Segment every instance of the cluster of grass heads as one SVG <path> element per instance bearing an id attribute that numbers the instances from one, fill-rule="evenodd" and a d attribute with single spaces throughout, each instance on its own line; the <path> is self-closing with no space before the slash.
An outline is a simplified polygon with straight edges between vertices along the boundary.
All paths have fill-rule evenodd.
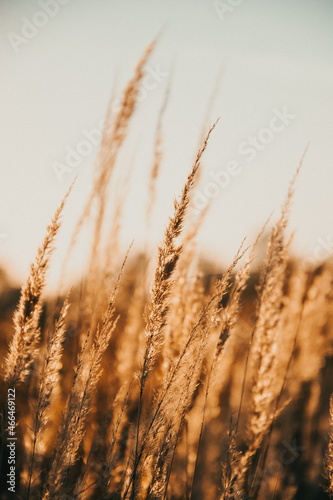
<path id="1" fill-rule="evenodd" d="M 103 229 L 108 221 L 108 195 L 114 169 L 134 111 L 145 64 L 151 51 L 149 46 L 123 94 L 122 104 L 115 116 L 108 112 L 92 190 L 74 232 L 68 255 L 75 251 L 80 231 L 88 221 L 93 222 L 93 233 L 86 277 L 61 300 L 45 301 L 44 294 L 48 269 L 68 192 L 54 216 L 24 285 L 14 317 L 14 329 L 2 338 L 3 369 L 1 373 L 1 498 L 14 498 L 8 490 L 7 390 L 16 389 L 16 498 L 67 499 L 87 498 L 106 499 L 302 499 L 329 498 L 333 491 L 333 426 L 333 401 L 330 395 L 333 391 L 332 309 L 333 297 L 333 266 L 329 260 L 311 271 L 290 257 L 290 239 L 286 234 L 290 208 L 299 167 L 291 183 L 279 217 L 269 234 L 265 261 L 259 274 L 252 271 L 258 243 L 265 227 L 250 247 L 243 242 L 228 269 L 219 275 L 208 274 L 197 258 L 196 237 L 205 213 L 187 225 L 191 191 L 200 173 L 200 164 L 214 126 L 204 138 L 158 247 L 154 273 L 150 273 L 151 261 L 148 255 L 133 258 L 129 251 L 119 266 L 119 233 L 124 200 L 120 198 L 111 218 L 110 239 L 103 243 Z M 163 106 L 156 133 L 155 152 L 149 187 L 148 214 L 153 208 L 161 160 L 161 123 Z"/>

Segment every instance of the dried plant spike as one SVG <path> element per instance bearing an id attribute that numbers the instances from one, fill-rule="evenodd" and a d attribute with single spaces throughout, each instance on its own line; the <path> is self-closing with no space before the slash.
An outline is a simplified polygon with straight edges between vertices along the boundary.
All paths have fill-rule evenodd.
<path id="1" fill-rule="evenodd" d="M 153 366 L 163 338 L 163 328 L 168 307 L 168 299 L 171 289 L 171 278 L 182 250 L 182 246 L 176 242 L 181 233 L 185 216 L 188 206 L 190 198 L 190 192 L 193 186 L 196 174 L 199 168 L 202 155 L 207 146 L 210 135 L 216 126 L 217 121 L 211 128 L 208 133 L 201 148 L 198 153 L 191 172 L 188 177 L 184 187 L 179 201 L 175 201 L 174 205 L 175 211 L 168 224 L 165 233 L 163 241 L 158 251 L 158 260 L 147 311 L 146 344 L 140 376 L 140 383 L 143 388 L 149 373 Z"/>
<path id="2" fill-rule="evenodd" d="M 196 174 L 200 166 L 201 158 L 207 146 L 210 135 L 214 129 L 217 123 L 216 121 L 209 131 L 204 141 L 202 146 L 199 150 L 194 164 L 185 184 L 179 201 L 175 200 L 174 205 L 174 213 L 169 222 L 166 228 L 163 240 L 158 250 L 157 264 L 146 313 L 146 327 L 145 331 L 146 337 L 145 346 L 140 369 L 138 374 L 140 390 L 138 408 L 138 416 L 134 462 L 131 482 L 126 491 L 126 495 L 131 484 L 131 498 L 134 498 L 136 485 L 135 486 L 138 462 L 141 458 L 139 458 L 139 442 L 141 411 L 143 393 L 149 374 L 153 368 L 158 354 L 164 341 L 164 327 L 169 304 L 168 302 L 172 287 L 172 278 L 183 247 L 176 241 L 182 232 L 184 220 L 190 200 L 190 193 L 194 183 Z"/>
<path id="3" fill-rule="evenodd" d="M 139 91 L 139 85 L 144 75 L 144 67 L 148 60 L 155 46 L 156 42 L 152 42 L 145 50 L 134 71 L 134 75 L 128 83 L 123 94 L 121 102 L 114 117 L 113 124 L 109 124 L 110 118 L 110 110 L 107 114 L 103 136 L 100 155 L 96 168 L 94 184 L 81 216 L 78 221 L 72 237 L 72 241 L 68 253 L 68 257 L 75 244 L 85 221 L 89 216 L 94 202 L 99 201 L 93 247 L 98 246 L 102 222 L 104 214 L 106 190 L 109 185 L 120 148 L 125 138 L 131 118 L 135 110 L 137 98 Z M 97 249 L 92 248 L 92 260 Z"/>
<path id="4" fill-rule="evenodd" d="M 134 74 L 124 90 L 121 101 L 116 109 L 110 126 L 105 128 L 102 141 L 100 153 L 95 169 L 93 185 L 81 215 L 76 225 L 67 255 L 68 260 L 85 222 L 91 217 L 93 230 L 88 266 L 87 277 L 83 292 L 85 298 L 83 328 L 95 330 L 95 325 L 93 312 L 94 308 L 94 296 L 98 293 L 103 277 L 100 264 L 102 260 L 101 244 L 108 206 L 108 193 L 120 151 L 129 129 L 131 119 L 136 109 L 140 88 L 140 84 L 145 74 L 144 68 L 155 46 L 153 41 L 145 50 L 135 69 Z M 107 115 L 106 124 L 110 121 Z M 93 208 L 96 209 L 92 215 Z"/>
<path id="5" fill-rule="evenodd" d="M 39 248 L 35 261 L 30 268 L 30 273 L 24 286 L 22 287 L 20 301 L 17 309 L 14 315 L 14 335 L 9 347 L 9 352 L 5 361 L 5 380 L 10 387 L 14 387 L 20 382 L 26 382 L 30 374 L 31 370 L 36 354 L 36 349 L 40 338 L 39 325 L 39 321 L 42 309 L 42 296 L 46 283 L 46 274 L 49 266 L 49 262 L 54 249 L 53 244 L 61 224 L 60 219 L 66 201 L 71 191 L 76 179 L 75 179 L 64 197 L 51 222 L 47 229 L 47 233 L 42 244 Z"/>
<path id="6" fill-rule="evenodd" d="M 255 375 L 252 385 L 251 414 L 249 418 L 248 432 L 249 436 L 249 447 L 240 460 L 238 473 L 238 483 L 240 490 L 248 493 L 251 489 L 251 485 L 247 480 L 254 457 L 259 450 L 275 418 L 273 406 L 278 394 L 272 388 L 279 375 L 278 362 L 276 355 L 280 319 L 283 302 L 283 288 L 288 256 L 290 241 L 285 242 L 285 230 L 289 221 L 290 209 L 295 187 L 295 182 L 302 166 L 307 151 L 307 147 L 290 184 L 286 198 L 282 206 L 280 217 L 272 229 L 268 245 L 265 266 L 260 281 L 256 321 L 251 340 L 253 344 L 252 352 L 256 369 Z"/>

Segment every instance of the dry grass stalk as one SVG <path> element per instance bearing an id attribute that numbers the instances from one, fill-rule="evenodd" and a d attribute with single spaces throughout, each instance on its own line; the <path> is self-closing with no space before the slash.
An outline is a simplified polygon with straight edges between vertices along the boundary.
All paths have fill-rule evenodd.
<path id="1" fill-rule="evenodd" d="M 96 486 L 99 486 L 98 493 L 102 499 L 108 498 L 110 485 L 111 484 L 113 467 L 117 458 L 114 450 L 117 444 L 117 440 L 119 437 L 119 430 L 121 426 L 127 406 L 132 382 L 131 382 L 120 406 L 116 420 L 113 422 L 114 413 L 122 398 L 123 387 L 118 393 L 110 407 L 106 413 L 104 418 L 91 445 L 87 459 L 82 469 L 80 477 L 77 479 L 74 491 L 74 496 L 80 498 L 87 492 L 96 493 Z M 105 447 L 107 442 L 107 451 L 105 459 L 101 461 L 101 447 Z M 109 433 L 111 427 L 111 436 L 109 440 Z"/>
<path id="2" fill-rule="evenodd" d="M 37 353 L 37 346 L 40 339 L 39 321 L 42 310 L 42 297 L 46 282 L 46 275 L 49 265 L 50 259 L 54 250 L 53 245 L 61 224 L 60 219 L 66 201 L 74 183 L 73 183 L 63 199 L 59 207 L 56 211 L 51 223 L 47 229 L 47 233 L 42 244 L 39 248 L 35 261 L 30 268 L 30 273 L 24 286 L 22 287 L 20 301 L 17 309 L 14 315 L 14 335 L 9 347 L 9 351 L 5 363 L 5 379 L 9 387 L 13 387 L 21 382 L 25 383 L 28 379 Z"/>
<path id="3" fill-rule="evenodd" d="M 172 277 L 182 250 L 182 246 L 177 244 L 177 240 L 181 233 L 190 198 L 190 192 L 193 186 L 196 174 L 199 168 L 201 158 L 207 146 L 210 135 L 216 124 L 209 131 L 204 142 L 202 147 L 199 151 L 192 170 L 183 189 L 180 200 L 174 203 L 175 211 L 167 226 L 162 244 L 159 248 L 158 253 L 158 260 L 150 297 L 146 315 L 147 319 L 146 334 L 146 343 L 142 366 L 139 378 L 143 389 L 149 373 L 155 362 L 157 354 L 163 341 L 163 328 L 165 324 L 167 309 L 168 311 L 168 299 L 171 293 Z"/>
<path id="4" fill-rule="evenodd" d="M 95 330 L 100 312 L 104 310 L 109 295 L 112 289 L 112 284 L 116 273 L 116 269 L 119 264 L 118 260 L 119 256 L 119 239 L 120 235 L 123 211 L 128 191 L 129 181 L 134 161 L 134 156 L 133 156 L 127 173 L 122 186 L 119 191 L 121 194 L 115 199 L 114 208 L 114 212 L 112 213 L 108 239 L 105 246 L 103 258 L 99 257 L 98 261 L 103 262 L 103 266 L 99 265 L 90 270 L 90 277 L 83 285 L 82 310 L 80 315 L 81 321 L 87 329 Z M 81 320 L 85 317 L 85 321 Z"/>
<path id="5" fill-rule="evenodd" d="M 219 329 L 219 334 L 216 343 L 212 362 L 209 368 L 206 384 L 202 423 L 198 444 L 198 451 L 199 449 L 205 419 L 205 413 L 208 397 L 213 379 L 213 378 L 216 373 L 217 367 L 220 362 L 226 344 L 229 338 L 233 328 L 237 322 L 239 315 L 239 311 L 241 295 L 246 286 L 250 271 L 250 265 L 254 256 L 249 256 L 246 263 L 242 269 L 237 273 L 234 286 L 228 304 L 222 314 L 222 324 Z"/>
<path id="6" fill-rule="evenodd" d="M 103 470 L 102 475 L 101 490 L 103 498 L 107 498 L 109 497 L 112 478 L 112 473 L 116 463 L 117 459 L 117 450 L 116 452 L 117 445 L 121 432 L 121 428 L 124 424 L 125 416 L 125 411 L 127 408 L 131 387 L 133 380 L 129 384 L 128 390 L 126 394 L 122 404 L 120 408 L 115 422 L 111 430 L 111 437 L 108 443 L 107 452 L 107 458 Z"/>
<path id="7" fill-rule="evenodd" d="M 62 289 L 64 279 L 66 275 L 67 264 L 69 261 L 73 250 L 76 245 L 78 237 L 85 221 L 90 215 L 92 205 L 95 198 L 94 192 L 92 191 L 84 209 L 72 235 L 65 259 L 62 264 L 62 268 L 60 274 L 58 288 Z M 103 125 L 99 153 L 99 159 L 95 168 L 95 178 L 97 179 L 100 175 L 100 167 L 102 164 L 102 159 L 105 155 L 108 148 L 109 130 L 111 126 L 112 110 L 115 100 L 116 81 L 115 79 L 111 93 Z M 96 185 L 96 181 L 94 181 L 94 185 Z"/>
<path id="8" fill-rule="evenodd" d="M 308 300 L 309 285 L 311 280 L 311 276 L 305 276 L 301 274 L 298 278 L 298 293 L 300 293 L 299 300 L 295 298 L 292 304 L 295 305 L 299 302 L 298 306 L 297 315 L 292 323 L 293 329 L 292 336 L 293 334 L 293 341 L 291 349 L 288 352 L 288 358 L 281 387 L 277 394 L 272 412 L 273 416 L 270 426 L 267 433 L 265 447 L 260 460 L 260 468 L 264 471 L 267 456 L 275 423 L 277 418 L 289 401 L 287 402 L 280 408 L 280 404 L 286 387 L 289 374 L 295 355 L 299 339 L 299 336 L 304 315 L 304 311 Z M 280 320 L 281 330 L 284 326 L 284 320 L 285 316 L 288 316 L 288 309 L 290 309 L 290 302 L 285 301 Z M 260 487 L 258 484 L 256 492 L 254 493 L 259 495 Z M 279 363 L 282 369 L 282 359 Z"/>
<path id="9" fill-rule="evenodd" d="M 59 366 L 63 350 L 63 345 L 65 334 L 65 322 L 69 306 L 69 294 L 68 294 L 61 309 L 59 317 L 55 325 L 55 330 L 48 340 L 44 368 L 40 378 L 40 382 L 37 400 L 34 410 L 33 439 L 32 451 L 30 460 L 27 498 L 29 498 L 29 494 L 35 471 L 35 456 L 38 451 L 38 441 L 43 429 L 47 423 L 53 392 L 59 380 Z"/>
<path id="10" fill-rule="evenodd" d="M 144 75 L 144 67 L 156 43 L 151 43 L 147 48 L 137 65 L 135 70 L 134 75 L 127 85 L 122 97 L 122 101 L 111 126 L 111 108 L 112 102 L 110 102 L 109 109 L 106 117 L 99 161 L 96 167 L 96 176 L 94 182 L 93 188 L 74 232 L 72 240 L 75 242 L 84 222 L 89 215 L 93 204 L 95 200 L 99 200 L 97 223 L 95 231 L 95 241 L 99 233 L 100 229 L 101 220 L 104 214 L 106 190 L 109 185 L 118 153 L 127 133 L 130 120 L 135 110 L 137 98 L 140 86 L 140 82 Z M 93 246 L 97 244 L 96 240 Z"/>
<path id="11" fill-rule="evenodd" d="M 89 333 L 82 347 L 78 360 L 78 364 L 75 371 L 71 393 L 68 400 L 66 410 L 63 416 L 52 461 L 52 466 L 49 472 L 48 478 L 43 490 L 43 500 L 53 498 L 60 498 L 63 493 L 65 477 L 70 467 L 75 460 L 77 451 L 81 441 L 82 435 L 76 435 L 76 431 L 80 422 L 80 418 L 84 409 L 86 415 L 88 410 L 85 394 L 82 391 L 81 387 L 83 383 L 85 355 L 88 343 Z"/>
<path id="12" fill-rule="evenodd" d="M 177 272 L 175 289 L 172 299 L 166 332 L 166 338 L 163 353 L 163 372 L 167 373 L 174 360 L 178 357 L 183 346 L 201 314 L 202 308 L 208 300 L 205 293 L 204 285 L 202 281 L 202 275 L 197 274 L 194 277 L 188 278 L 186 273 L 183 275 Z"/>
<path id="13" fill-rule="evenodd" d="M 250 266 L 254 256 L 254 250 L 261 234 L 261 232 L 256 241 L 253 245 L 248 258 L 245 264 L 237 274 L 229 302 L 222 314 L 222 323 L 215 347 L 213 359 L 209 368 L 207 377 L 202 415 L 200 430 L 197 446 L 195 463 L 194 467 L 191 490 L 191 495 L 192 495 L 194 487 L 199 455 L 200 447 L 204 429 L 207 404 L 208 398 L 213 376 L 216 371 L 217 366 L 220 361 L 225 345 L 228 340 L 232 330 L 238 319 L 240 302 L 241 296 L 245 288 L 250 272 Z M 237 262 L 242 247 L 241 247 L 236 256 Z M 229 281 L 231 276 L 231 268 L 229 271 Z"/>
<path id="14" fill-rule="evenodd" d="M 222 473 L 221 478 L 222 492 L 220 500 L 236 500 L 241 497 L 237 494 L 236 483 L 236 478 L 234 472 L 236 469 L 239 461 L 239 457 L 240 453 L 237 449 L 236 442 L 236 436 L 237 432 L 236 423 L 233 423 L 231 418 L 228 430 L 228 448 L 225 462 L 222 465 Z"/>
<path id="15" fill-rule="evenodd" d="M 96 205 L 96 211 L 90 256 L 87 275 L 88 277 L 84 292 L 85 298 L 85 310 L 86 320 L 84 326 L 85 330 L 89 327 L 94 329 L 94 323 L 90 324 L 90 318 L 93 319 L 94 303 L 94 298 L 101 286 L 101 278 L 103 278 L 100 267 L 101 258 L 100 253 L 101 239 L 102 231 L 107 211 L 108 191 L 120 149 L 127 135 L 131 117 L 132 117 L 136 108 L 137 100 L 140 89 L 140 83 L 144 75 L 144 67 L 156 43 L 152 43 L 147 48 L 144 53 L 135 70 L 134 75 L 128 84 L 123 94 L 122 100 L 109 132 L 108 136 L 105 140 L 105 147 L 101 149 L 101 153 L 93 188 L 83 213 L 78 222 L 74 237 L 76 237 L 86 218 L 90 215 L 92 206 L 95 201 Z"/>
<path id="16" fill-rule="evenodd" d="M 132 486 L 132 499 L 135 491 L 136 471 L 138 464 L 138 459 L 140 426 L 142 399 L 144 389 L 149 373 L 153 369 L 156 359 L 164 340 L 164 328 L 169 305 L 168 301 L 172 287 L 172 277 L 182 249 L 181 245 L 177 243 L 183 227 L 184 220 L 190 199 L 190 193 L 194 183 L 195 177 L 200 165 L 201 158 L 207 146 L 209 138 L 216 124 L 214 124 L 209 131 L 203 144 L 198 153 L 191 172 L 188 177 L 184 187 L 179 201 L 174 201 L 174 213 L 169 222 L 166 229 L 163 241 L 158 250 L 158 260 L 146 314 L 146 339 L 143 359 L 138 377 L 139 377 L 140 393 L 139 398 L 137 432 L 133 469 L 133 475 L 131 480 Z"/>
<path id="17" fill-rule="evenodd" d="M 249 449 L 242 458 L 241 463 L 241 474 L 238 476 L 244 481 L 255 454 L 259 449 L 267 432 L 273 422 L 274 414 L 272 406 L 277 395 L 276 389 L 274 389 L 279 372 L 276 358 L 278 325 L 282 294 L 281 284 L 283 280 L 287 253 L 283 246 L 281 246 L 281 252 L 276 261 L 272 267 L 272 272 L 271 279 L 268 279 L 267 293 L 261 301 L 260 312 L 256 329 L 256 335 L 253 347 L 258 360 L 256 377 L 252 389 L 252 396 L 253 412 L 250 418 L 249 428 L 250 440 Z"/>
<path id="18" fill-rule="evenodd" d="M 238 486 L 247 493 L 251 490 L 251 485 L 247 479 L 254 456 L 260 448 L 264 438 L 269 430 L 274 419 L 273 405 L 278 393 L 274 388 L 279 375 L 278 362 L 276 358 L 280 316 L 283 303 L 283 290 L 285 274 L 287 263 L 288 245 L 284 240 L 284 233 L 289 219 L 290 207 L 295 187 L 295 182 L 303 162 L 306 152 L 305 151 L 295 175 L 290 185 L 286 199 L 282 207 L 281 216 L 272 230 L 268 247 L 265 267 L 261 280 L 257 322 L 256 320 L 253 350 L 257 369 L 255 379 L 252 388 L 252 411 L 249 424 L 249 448 L 241 459 L 239 468 L 236 472 L 238 476 Z"/>
<path id="19" fill-rule="evenodd" d="M 108 346 L 112 334 L 116 326 L 115 309 L 114 302 L 119 286 L 123 270 L 127 258 L 127 254 L 115 284 L 114 289 L 110 297 L 108 307 L 103 319 L 102 328 L 98 328 L 88 356 L 85 356 L 86 352 L 87 342 L 83 345 L 74 377 L 72 389 L 68 401 L 66 411 L 63 416 L 62 422 L 48 479 L 44 492 L 43 498 L 47 499 L 55 497 L 56 498 L 65 493 L 64 488 L 64 484 L 66 476 L 70 468 L 75 461 L 79 447 L 85 432 L 85 428 L 86 420 L 92 406 L 93 396 L 99 379 L 101 374 L 101 364 L 102 358 Z"/>
<path id="20" fill-rule="evenodd" d="M 204 357 L 204 351 L 206 344 L 206 338 L 202 336 L 195 358 L 194 356 L 188 370 L 185 370 L 181 377 L 178 377 L 177 382 L 179 390 L 179 395 L 174 394 L 164 409 L 165 415 L 164 417 L 167 423 L 161 437 L 161 444 L 156 454 L 155 463 L 150 484 L 147 493 L 147 499 L 156 500 L 161 498 L 165 499 L 167 495 L 169 481 L 172 469 L 173 461 L 176 451 L 178 440 L 182 429 L 184 425 L 186 416 L 192 403 L 195 391 L 199 383 L 199 373 Z M 173 399 L 176 399 L 176 404 Z"/>
<path id="21" fill-rule="evenodd" d="M 142 284 L 142 280 L 135 282 L 134 291 L 128 308 L 126 322 L 123 333 L 119 342 L 120 346 L 116 353 L 117 359 L 117 369 L 119 378 L 123 383 L 128 378 L 128 374 L 134 374 L 138 368 L 138 354 L 144 340 L 144 330 L 145 326 L 144 319 L 145 293 Z"/>
<path id="22" fill-rule="evenodd" d="M 204 286 L 202 279 L 202 274 L 197 271 L 198 264 L 195 259 L 196 247 L 196 237 L 204 220 L 207 213 L 207 206 L 200 214 L 194 222 L 189 226 L 185 232 L 182 246 L 182 250 L 175 274 L 174 284 L 174 288 L 170 303 L 168 315 L 168 320 L 165 331 L 165 346 L 163 351 L 164 371 L 166 373 L 170 364 L 170 360 L 175 359 L 178 355 L 183 344 L 186 340 L 195 323 L 206 300 Z"/>
<path id="23" fill-rule="evenodd" d="M 90 212 L 92 204 L 95 199 L 97 202 L 97 211 L 95 228 L 92 247 L 90 267 L 94 266 L 100 240 L 100 236 L 106 208 L 106 199 L 107 189 L 109 185 L 116 162 L 117 157 L 121 147 L 127 134 L 130 120 L 135 110 L 141 81 L 144 75 L 144 67 L 154 47 L 154 42 L 147 47 L 137 66 L 133 77 L 128 84 L 123 95 L 121 104 L 108 137 L 105 139 L 106 145 L 104 154 L 101 158 L 99 167 L 94 186 L 91 194 L 81 218 L 78 223 L 77 230 L 78 231 L 84 220 Z"/>

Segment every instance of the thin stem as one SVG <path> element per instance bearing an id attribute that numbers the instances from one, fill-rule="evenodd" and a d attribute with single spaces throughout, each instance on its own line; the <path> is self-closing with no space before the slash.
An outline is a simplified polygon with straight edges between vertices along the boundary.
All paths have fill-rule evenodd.
<path id="1" fill-rule="evenodd" d="M 138 406 L 137 428 L 136 431 L 136 441 L 135 452 L 133 470 L 132 483 L 132 487 L 131 500 L 135 499 L 134 498 L 135 492 L 135 485 L 137 469 L 139 461 L 138 460 L 139 437 L 140 428 L 141 412 L 142 405 L 143 389 L 143 385 L 141 382 L 139 399 Z M 127 493 L 126 491 L 125 498 Z"/>
<path id="2" fill-rule="evenodd" d="M 190 493 L 190 500 L 192 499 L 193 492 L 195 481 L 195 477 L 198 466 L 199 452 L 201 442 L 204 428 L 206 411 L 208 396 L 210 386 L 211 376 L 213 369 L 214 363 L 212 363 L 207 380 L 206 388 L 205 393 L 205 398 L 203 407 L 203 411 L 200 429 L 196 453 L 196 457 L 194 469 L 193 473 L 192 478 Z"/>

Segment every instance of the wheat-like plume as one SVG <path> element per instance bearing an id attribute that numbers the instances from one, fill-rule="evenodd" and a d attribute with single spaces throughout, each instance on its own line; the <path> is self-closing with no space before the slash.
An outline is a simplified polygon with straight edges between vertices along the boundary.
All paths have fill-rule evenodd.
<path id="1" fill-rule="evenodd" d="M 196 247 L 196 237 L 208 211 L 208 205 L 191 224 L 185 232 L 182 244 L 182 251 L 175 274 L 174 284 L 174 288 L 169 307 L 168 321 L 165 332 L 165 347 L 163 353 L 164 357 L 165 371 L 168 369 L 169 361 L 179 354 L 180 350 L 188 335 L 195 323 L 202 305 L 205 300 L 204 287 L 202 281 L 202 274 L 197 272 L 195 259 Z M 195 277 L 190 276 L 192 271 Z"/>
<path id="2" fill-rule="evenodd" d="M 39 321 L 42 310 L 42 296 L 46 282 L 46 274 L 49 266 L 49 262 L 54 249 L 53 245 L 61 224 L 60 219 L 64 206 L 74 183 L 73 183 L 63 199 L 59 207 L 56 211 L 51 223 L 47 229 L 47 233 L 42 244 L 39 248 L 35 261 L 30 268 L 30 273 L 24 286 L 22 287 L 20 301 L 17 309 L 14 315 L 14 335 L 9 347 L 9 352 L 5 361 L 5 379 L 9 387 L 14 387 L 20 382 L 26 382 L 31 372 L 31 368 L 37 353 L 36 349 L 40 338 Z"/>
<path id="3" fill-rule="evenodd" d="M 112 127 L 107 119 L 99 163 L 97 165 L 96 175 L 93 188 L 85 206 L 84 210 L 77 224 L 73 237 L 73 241 L 75 241 L 80 231 L 85 220 L 89 216 L 94 201 L 97 201 L 98 208 L 96 218 L 95 230 L 92 247 L 91 262 L 91 266 L 99 246 L 100 234 L 104 218 L 107 189 L 109 185 L 116 162 L 118 154 L 126 136 L 131 118 L 136 108 L 137 98 L 140 88 L 140 82 L 144 75 L 144 67 L 150 55 L 154 48 L 155 43 L 151 43 L 146 49 L 135 69 L 134 75 L 127 85 L 123 95 L 121 103 L 114 119 Z"/>
<path id="4" fill-rule="evenodd" d="M 276 358 L 280 316 L 283 302 L 283 290 L 289 244 L 285 242 L 284 233 L 288 223 L 291 203 L 295 187 L 295 183 L 303 162 L 306 152 L 305 150 L 295 175 L 290 184 L 286 198 L 281 210 L 281 216 L 272 230 L 268 247 L 265 268 L 261 278 L 257 321 L 256 322 L 253 348 L 256 362 L 256 374 L 252 389 L 252 411 L 249 424 L 249 448 L 241 458 L 239 468 L 236 472 L 238 476 L 238 485 L 248 493 L 251 487 L 247 479 L 253 459 L 260 447 L 275 417 L 272 406 L 277 395 L 278 390 L 274 389 L 278 375 L 278 362 Z"/>
<path id="5" fill-rule="evenodd" d="M 209 131 L 201 148 L 198 153 L 191 172 L 187 179 L 179 201 L 175 201 L 174 205 L 175 211 L 166 228 L 163 241 L 158 251 L 158 259 L 150 297 L 146 315 L 147 319 L 146 334 L 146 343 L 142 366 L 140 374 L 140 384 L 143 388 L 147 379 L 148 375 L 154 364 L 162 342 L 163 342 L 163 328 L 165 324 L 167 309 L 168 311 L 168 299 L 171 293 L 172 277 L 182 250 L 182 246 L 176 242 L 181 233 L 190 198 L 190 194 L 200 163 L 201 158 L 207 146 L 209 138 L 216 124 L 215 123 Z"/>
<path id="6" fill-rule="evenodd" d="M 105 217 L 107 212 L 108 192 L 109 187 L 121 147 L 127 135 L 131 118 L 136 108 L 137 100 L 140 89 L 140 83 L 144 75 L 144 67 L 148 60 L 150 55 L 154 48 L 156 42 L 152 42 L 146 49 L 135 69 L 134 75 L 127 85 L 122 97 L 122 100 L 111 127 L 108 134 L 103 143 L 94 183 L 92 190 L 85 207 L 76 227 L 73 238 L 76 239 L 86 218 L 90 215 L 93 204 L 96 203 L 96 213 L 94 219 L 94 226 L 88 266 L 87 281 L 84 292 L 84 306 L 86 319 L 84 323 L 85 328 L 94 328 L 95 324 L 89 320 L 94 319 L 94 299 L 101 285 L 100 275 L 102 279 L 100 266 L 101 258 L 100 251 L 102 230 L 104 226 Z"/>
<path id="7" fill-rule="evenodd" d="M 132 498 L 134 498 L 135 485 L 136 481 L 136 471 L 138 464 L 138 460 L 140 425 L 142 401 L 143 393 L 148 376 L 154 366 L 156 359 L 164 340 L 164 329 L 169 303 L 168 301 L 172 290 L 172 277 L 176 267 L 182 249 L 181 245 L 177 241 L 182 231 L 184 220 L 190 199 L 190 193 L 193 186 L 196 174 L 200 166 L 200 162 L 203 154 L 207 146 L 210 135 L 215 127 L 216 122 L 209 131 L 204 141 L 202 146 L 199 150 L 191 172 L 188 177 L 181 194 L 180 200 L 174 202 L 174 213 L 169 222 L 165 231 L 164 238 L 158 250 L 157 264 L 154 278 L 147 309 L 146 316 L 146 339 L 142 362 L 138 376 L 140 388 L 138 412 L 137 434 L 133 470 L 133 474 L 131 479 L 132 487 Z"/>
<path id="8" fill-rule="evenodd" d="M 282 286 L 284 273 L 286 265 L 287 251 L 280 239 L 278 243 L 279 247 L 270 268 L 270 276 L 267 277 L 267 284 L 260 300 L 261 304 L 258 320 L 256 327 L 256 335 L 254 344 L 255 354 L 258 360 L 256 375 L 252 390 L 252 396 L 253 412 L 251 416 L 249 425 L 250 441 L 249 449 L 241 459 L 241 474 L 238 476 L 244 481 L 255 454 L 261 445 L 264 437 L 269 429 L 274 417 L 272 405 L 278 393 L 273 389 L 277 379 L 278 371 L 276 356 L 278 328 L 282 301 Z"/>

